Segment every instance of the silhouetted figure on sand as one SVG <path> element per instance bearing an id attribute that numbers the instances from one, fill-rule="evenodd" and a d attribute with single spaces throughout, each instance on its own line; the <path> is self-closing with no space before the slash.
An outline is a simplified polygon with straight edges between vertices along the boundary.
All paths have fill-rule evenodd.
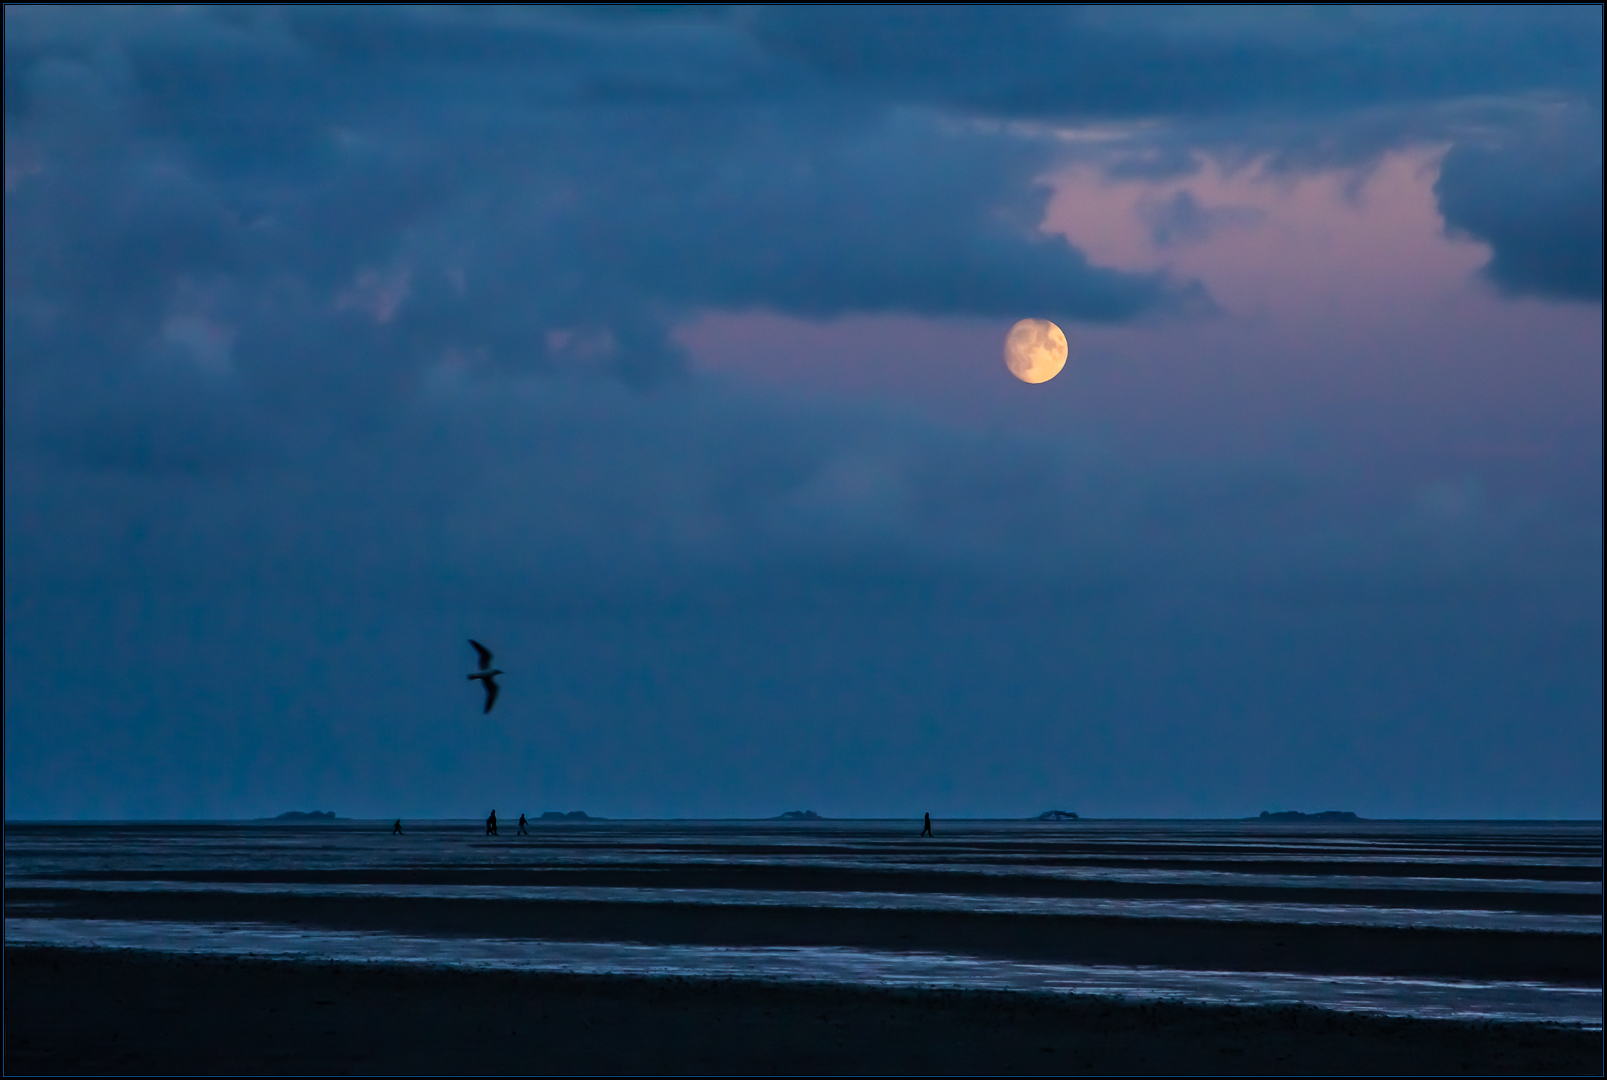
<path id="1" fill-rule="evenodd" d="M 526 815 L 521 813 L 518 825 L 518 835 L 528 835 L 526 827 L 527 823 Z"/>
<path id="2" fill-rule="evenodd" d="M 933 837 L 930 814 L 926 813 L 924 816 L 924 828 L 921 837 Z"/>
<path id="3" fill-rule="evenodd" d="M 393 826 L 392 835 L 403 835 L 400 819 L 397 819 Z"/>
<path id="4" fill-rule="evenodd" d="M 494 809 L 486 820 L 486 835 L 498 835 L 496 813 Z"/>

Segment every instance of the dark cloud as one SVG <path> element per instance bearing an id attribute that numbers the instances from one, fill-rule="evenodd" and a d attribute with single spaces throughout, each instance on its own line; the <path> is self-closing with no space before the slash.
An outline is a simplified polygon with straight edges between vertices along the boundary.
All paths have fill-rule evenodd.
<path id="1" fill-rule="evenodd" d="M 1603 294 L 1603 237 L 1602 118 L 1599 109 L 1555 107 L 1538 109 L 1531 124 L 1512 130 L 1490 132 L 1458 142 L 1446 155 L 1436 191 L 1448 228 L 1490 243 L 1493 253 L 1485 274 L 1507 292 L 1600 302 Z"/>
<path id="2" fill-rule="evenodd" d="M 1598 10 L 1573 8 L 1178 15 L 1164 20 L 1114 10 L 986 7 L 691 9 L 629 14 L 543 9 L 150 9 L 88 15 L 51 9 L 7 9 L 7 301 L 50 314 L 8 330 L 8 377 L 19 391 L 70 372 L 64 423 L 82 425 L 101 387 L 83 385 L 84 370 L 126 369 L 176 319 L 209 319 L 229 335 L 233 376 L 278 419 L 373 423 L 443 356 L 504 373 L 572 362 L 576 353 L 641 385 L 674 376 L 681 362 L 668 332 L 697 310 L 763 308 L 820 319 L 860 311 L 1005 318 L 1026 309 L 1062 319 L 1109 320 L 1210 309 L 1196 285 L 1092 266 L 1061 238 L 1039 235 L 1046 171 L 1080 150 L 1009 122 L 1146 122 L 1099 151 L 1111 170 L 1189 171 L 1200 146 L 1293 168 L 1360 162 L 1404 141 L 1455 138 L 1440 188 L 1448 222 L 1493 244 L 1492 278 L 1510 289 L 1571 297 L 1599 295 L 1600 185 Z M 1475 134 L 1456 134 L 1471 114 L 1447 102 L 1540 94 L 1575 102 L 1563 134 L 1536 108 L 1483 111 Z M 1170 241 L 1198 234 L 1209 218 L 1177 204 L 1150 224 Z"/>
<path id="3" fill-rule="evenodd" d="M 1172 117 L 1265 111 L 1311 115 L 1374 105 L 1531 90 L 1537 85 L 1578 89 L 1600 85 L 1599 13 L 1583 7 L 1505 8 L 1211 10 L 1155 12 L 1144 8 L 993 5 L 766 7 L 756 21 L 756 36 L 769 48 L 835 80 L 863 82 L 899 99 L 921 98 L 998 115 L 1064 119 Z"/>
<path id="4" fill-rule="evenodd" d="M 927 103 L 982 116 L 1070 123 L 1146 120 L 1167 122 L 1124 144 L 1100 146 L 1098 157 L 1118 176 L 1172 176 L 1193 172 L 1205 147 L 1230 160 L 1263 159 L 1273 169 L 1355 166 L 1410 142 L 1452 144 L 1439 192 L 1448 224 L 1489 242 L 1495 251 L 1488 275 L 1508 291 L 1569 299 L 1601 299 L 1601 12 L 1594 6 L 1397 8 L 1170 12 L 1162 19 L 1143 9 L 1009 6 L 768 8 L 756 22 L 756 35 L 768 48 L 827 79 L 849 81 L 895 101 Z"/>
<path id="5" fill-rule="evenodd" d="M 1208 305 L 1195 286 L 1092 266 L 1062 239 L 1039 234 L 1051 145 L 950 125 L 937 114 L 817 95 L 761 55 L 739 23 L 670 17 L 599 24 L 547 12 L 462 18 L 430 12 L 293 11 L 115 14 L 102 22 L 32 10 L 9 15 L 7 76 L 18 89 L 8 120 L 8 301 L 41 314 L 8 327 L 8 378 L 18 394 L 61 411 L 64 431 L 99 425 L 110 407 L 141 411 L 122 387 L 174 320 L 191 320 L 229 338 L 221 364 L 263 413 L 262 426 L 372 427 L 436 364 L 463 363 L 490 374 L 562 366 L 578 355 L 639 385 L 674 377 L 682 362 L 668 332 L 697 310 L 764 308 L 822 318 L 857 311 L 1003 317 L 1026 307 L 1063 319 L 1117 320 Z M 121 444 L 131 460 L 172 460 L 172 454 L 133 450 L 168 437 L 152 431 L 85 447 L 99 461 Z M 165 428 L 158 410 L 110 426 Z M 21 428 L 49 421 L 38 407 L 19 418 Z"/>

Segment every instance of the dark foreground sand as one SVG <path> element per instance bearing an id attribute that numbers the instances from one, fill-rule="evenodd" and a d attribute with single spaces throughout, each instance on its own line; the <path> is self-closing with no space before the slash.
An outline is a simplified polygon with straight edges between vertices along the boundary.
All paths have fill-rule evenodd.
<path id="1" fill-rule="evenodd" d="M 5 949 L 5 1072 L 18 1073 L 963 1073 L 1540 1073 L 1601 1074 L 1603 1035 L 1536 1025 L 1480 1025 L 1358 1016 L 1308 1009 L 1142 1005 L 1018 993 L 925 991 L 515 973 L 172 956 L 11 946 Z"/>

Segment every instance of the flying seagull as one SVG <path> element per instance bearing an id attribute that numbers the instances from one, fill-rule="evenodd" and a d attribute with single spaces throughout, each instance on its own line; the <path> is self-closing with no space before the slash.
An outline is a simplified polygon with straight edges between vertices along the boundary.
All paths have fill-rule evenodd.
<path id="1" fill-rule="evenodd" d="M 480 664 L 480 670 L 467 676 L 471 680 L 477 679 L 482 680 L 486 691 L 485 714 L 490 713 L 499 693 L 499 688 L 493 677 L 505 673 L 499 669 L 492 668 L 492 652 L 477 641 L 469 638 L 469 642 L 477 652 Z"/>

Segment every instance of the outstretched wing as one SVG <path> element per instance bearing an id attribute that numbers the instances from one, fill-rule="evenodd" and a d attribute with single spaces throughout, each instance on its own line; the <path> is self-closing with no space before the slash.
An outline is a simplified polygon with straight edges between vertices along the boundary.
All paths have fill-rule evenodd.
<path id="1" fill-rule="evenodd" d="M 469 639 L 469 642 L 477 652 L 479 659 L 480 670 L 485 670 L 491 668 L 492 658 L 492 652 L 484 646 L 473 639 Z"/>
<path id="2" fill-rule="evenodd" d="M 499 694 L 499 688 L 493 677 L 484 677 L 483 681 L 486 691 L 486 701 L 483 713 L 488 714 L 491 710 Z"/>

